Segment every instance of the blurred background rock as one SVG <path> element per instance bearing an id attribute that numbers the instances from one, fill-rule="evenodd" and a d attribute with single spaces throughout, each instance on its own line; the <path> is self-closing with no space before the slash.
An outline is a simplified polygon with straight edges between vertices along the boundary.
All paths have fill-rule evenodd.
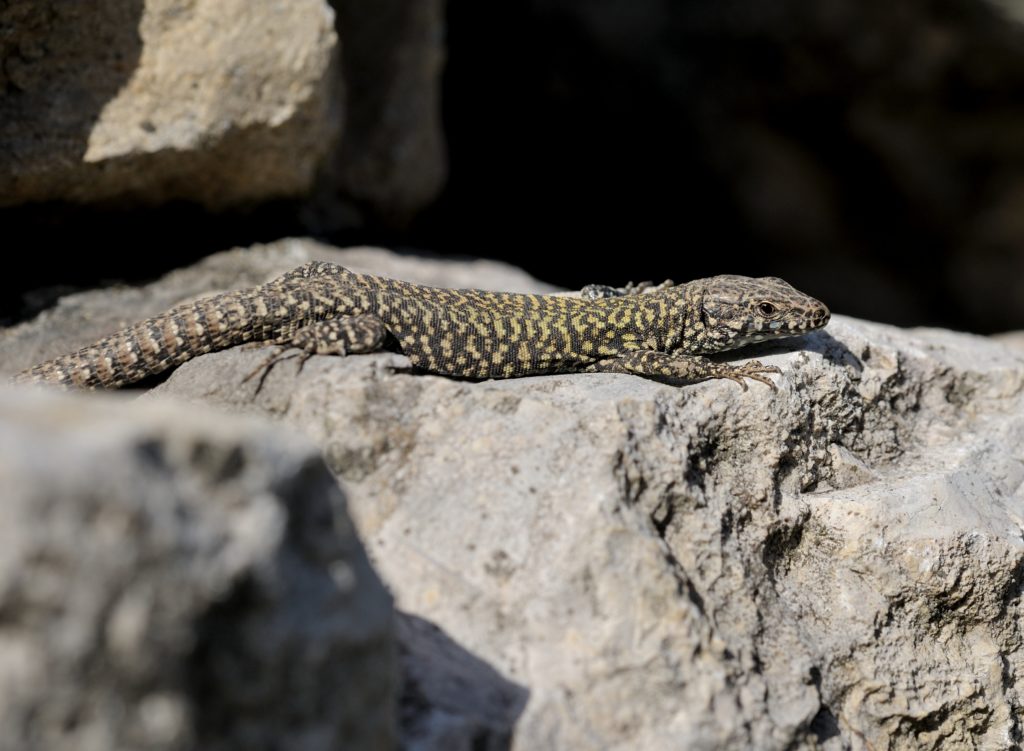
<path id="1" fill-rule="evenodd" d="M 441 254 L 499 257 L 564 287 L 670 277 L 679 281 L 722 272 L 781 275 L 847 314 L 905 325 L 936 325 L 986 332 L 1024 328 L 1024 3 L 1013 0 L 946 0 L 942 2 L 693 0 L 526 0 L 498 4 L 453 0 L 306 0 L 300 2 L 180 0 L 0 0 L 0 219 L 9 270 L 2 275 L 0 315 L 7 323 L 32 314 L 65 290 L 116 279 L 142 280 L 222 248 L 306 233 L 340 244 L 363 242 Z"/>

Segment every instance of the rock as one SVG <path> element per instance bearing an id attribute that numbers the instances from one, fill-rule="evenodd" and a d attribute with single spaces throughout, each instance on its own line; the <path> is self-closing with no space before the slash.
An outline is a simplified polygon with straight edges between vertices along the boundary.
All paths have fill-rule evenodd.
<path id="1" fill-rule="evenodd" d="M 62 396 L 0 389 L 0 610 L 4 615 L 0 654 L 0 749 L 289 749 L 390 748 L 395 738 L 396 672 L 392 605 L 355 535 L 336 486 L 313 450 L 266 424 L 185 410 L 179 405 L 102 397 Z"/>
<path id="2" fill-rule="evenodd" d="M 184 198 L 214 208 L 306 193 L 339 128 L 333 59 L 337 42 L 330 7 L 322 0 L 280 3 L 263 0 L 198 0 L 184 5 L 172 0 L 120 0 L 116 2 L 14 1 L 0 6 L 0 26 L 8 30 L 0 41 L 0 163 L 0 205 L 59 200 L 84 203 L 125 202 L 159 203 Z"/>
<path id="3" fill-rule="evenodd" d="M 781 367 L 777 390 L 718 381 L 677 388 L 630 376 L 595 373 L 474 383 L 406 372 L 407 359 L 395 354 L 310 359 L 300 371 L 293 360 L 272 368 L 260 393 L 245 376 L 267 359 L 264 351 L 235 349 L 198 358 L 181 367 L 145 400 L 170 396 L 233 411 L 269 414 L 313 438 L 348 492 L 353 519 L 400 608 L 418 618 L 417 639 L 430 636 L 424 621 L 444 631 L 437 645 L 411 649 L 407 630 L 404 675 L 419 676 L 403 707 L 403 743 L 413 737 L 436 749 L 445 727 L 486 729 L 488 742 L 499 744 L 512 724 L 514 749 L 886 749 L 1011 747 L 1021 735 L 1022 702 L 1014 687 L 1024 676 L 1020 591 L 1024 489 L 1024 355 L 996 341 L 939 330 L 905 330 L 836 316 L 824 332 L 742 353 Z M 33 321 L 0 345 L 24 344 Z M 58 330 L 59 308 L 47 323 Z"/>
<path id="4" fill-rule="evenodd" d="M 985 339 L 939 331 L 909 332 L 839 317 L 822 333 L 795 344 L 762 349 L 757 357 L 784 369 L 778 393 L 717 382 L 678 389 L 627 376 L 565 376 L 473 383 L 392 372 L 405 362 L 395 355 L 310 360 L 299 375 L 287 364 L 273 370 L 259 396 L 240 382 L 264 357 L 258 352 L 225 352 L 187 364 L 155 391 L 241 410 L 277 414 L 315 439 L 351 494 L 353 514 L 400 606 L 441 626 L 451 638 L 530 691 L 529 703 L 516 725 L 515 748 L 846 748 L 865 740 L 874 748 L 918 748 L 924 743 L 990 749 L 1015 736 L 1021 706 L 1012 686 L 1024 666 L 1020 645 L 1018 582 L 1024 555 L 1021 534 L 1024 357 Z"/>
<path id="5" fill-rule="evenodd" d="M 334 0 L 304 0 L 292 3 L 198 0 L 185 7 L 171 0 L 9 2 L 0 7 L 0 134 L 0 207 L 45 201 L 65 201 L 102 207 L 162 204 L 182 198 L 218 210 L 281 198 L 313 198 L 304 212 L 307 223 L 331 229 L 362 223 L 368 216 L 392 225 L 402 225 L 437 196 L 447 176 L 447 161 L 440 117 L 440 80 L 443 57 L 443 0 Z M 56 215 L 65 221 L 87 224 L 82 217 Z"/>
<path id="6" fill-rule="evenodd" d="M 998 342 L 1007 346 L 1021 350 L 1024 350 L 1024 331 L 1014 331 L 993 335 L 993 339 Z"/>

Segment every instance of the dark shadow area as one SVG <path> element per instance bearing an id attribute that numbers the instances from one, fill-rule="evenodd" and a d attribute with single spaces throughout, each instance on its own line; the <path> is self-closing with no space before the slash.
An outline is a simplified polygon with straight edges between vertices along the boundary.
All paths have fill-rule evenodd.
<path id="1" fill-rule="evenodd" d="M 399 703 L 401 735 L 407 746 L 431 748 L 446 737 L 472 738 L 471 748 L 492 751 L 510 748 L 516 721 L 523 711 L 529 697 L 528 689 L 505 678 L 487 663 L 463 648 L 432 623 L 416 615 L 398 612 L 397 630 L 403 687 Z"/>
<path id="2" fill-rule="evenodd" d="M 843 343 L 826 331 L 822 330 L 805 336 L 799 340 L 802 344 L 801 349 L 817 353 L 823 356 L 825 360 L 837 366 L 851 367 L 859 374 L 864 370 L 863 362 Z"/>
<path id="3" fill-rule="evenodd" d="M 841 729 L 836 716 L 826 704 L 822 703 L 819 710 L 813 719 L 809 727 L 810 732 L 814 735 L 819 743 L 823 743 L 835 738 L 841 737 Z M 812 666 L 810 673 L 812 681 L 820 697 L 822 690 L 822 679 L 821 670 L 816 666 Z"/>
<path id="4" fill-rule="evenodd" d="M 0 3 L 0 197 L 22 199 L 43 193 L 53 174 L 65 172 L 69 165 L 81 164 L 88 148 L 90 135 L 104 108 L 129 81 L 138 64 L 142 49 L 139 25 L 144 7 L 143 0 L 88 1 L 71 3 L 47 1 L 35 3 Z M 122 235 L 117 217 L 97 215 L 92 208 L 37 206 L 0 207 L 0 230 L 7 263 L 17 263 L 17 270 L 0 275 L 0 326 L 44 309 L 60 294 L 124 275 L 123 260 L 107 254 L 108 242 Z M 148 234 L 131 234 L 135 258 L 148 256 L 139 238 Z M 124 230 L 144 228 L 128 220 Z"/>
<path id="5" fill-rule="evenodd" d="M 850 367 L 860 373 L 863 369 L 863 364 L 844 343 L 838 340 L 825 330 L 818 330 L 801 336 L 750 344 L 737 349 L 711 355 L 710 359 L 721 362 L 766 356 L 772 354 L 804 350 L 818 354 L 834 365 Z"/>
<path id="6" fill-rule="evenodd" d="M 513 260 L 541 278 L 575 289 L 589 283 L 614 284 L 673 276 L 677 281 L 743 269 L 741 263 L 728 264 L 720 251 L 709 258 L 707 248 L 692 244 L 694 238 L 716 237 L 716 247 L 739 247 L 745 239 L 729 216 L 726 196 L 700 154 L 693 150 L 697 132 L 642 61 L 623 59 L 600 47 L 572 15 L 545 11 L 528 2 L 490 6 L 456 1 L 449 5 L 449 58 L 445 80 L 444 117 L 450 145 L 451 176 L 439 203 L 416 225 L 426 244 Z M 764 262 L 741 272 L 750 274 L 772 267 Z"/>
<path id="7" fill-rule="evenodd" d="M 57 298 L 72 291 L 107 286 L 114 283 L 141 284 L 154 279 L 175 268 L 189 265 L 214 252 L 306 233 L 298 219 L 295 202 L 283 201 L 246 210 L 214 214 L 196 204 L 177 202 L 158 207 L 129 207 L 117 209 L 59 203 L 37 204 L 0 210 L 0 225 L 5 235 L 4 248 L 18 259 L 18 272 L 0 275 L 0 327 L 31 317 L 54 303 Z"/>

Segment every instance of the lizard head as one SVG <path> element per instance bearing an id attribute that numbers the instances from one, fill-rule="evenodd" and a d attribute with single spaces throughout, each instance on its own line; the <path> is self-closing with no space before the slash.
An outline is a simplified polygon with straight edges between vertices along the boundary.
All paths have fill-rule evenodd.
<path id="1" fill-rule="evenodd" d="M 737 348 L 751 343 L 800 335 L 825 326 L 830 318 L 830 311 L 822 302 L 799 291 L 783 280 L 775 277 L 754 278 L 731 275 L 723 275 L 702 280 L 694 325 L 701 333 L 695 340 L 700 348 L 697 352 L 708 353 Z"/>

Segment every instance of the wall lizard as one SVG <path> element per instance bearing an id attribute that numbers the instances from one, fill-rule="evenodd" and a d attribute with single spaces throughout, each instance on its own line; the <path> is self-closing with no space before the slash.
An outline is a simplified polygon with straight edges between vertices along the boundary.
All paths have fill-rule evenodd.
<path id="1" fill-rule="evenodd" d="M 717 276 L 677 285 L 668 283 L 649 289 L 635 286 L 618 291 L 596 286 L 586 288 L 582 297 L 445 289 L 357 273 L 327 262 L 311 262 L 263 285 L 182 304 L 161 315 L 134 324 L 76 352 L 39 364 L 16 375 L 13 382 L 49 383 L 71 388 L 116 388 L 179 365 L 199 355 L 250 342 L 296 347 L 303 355 L 366 353 L 385 348 L 404 353 L 418 369 L 443 375 L 473 378 L 503 378 L 569 372 L 618 372 L 683 383 L 716 378 L 729 378 L 746 388 L 745 377 L 775 387 L 767 375 L 780 369 L 753 361 L 737 365 L 712 361 L 705 356 L 754 342 L 799 335 L 826 325 L 831 314 L 825 305 L 775 277 Z"/>

